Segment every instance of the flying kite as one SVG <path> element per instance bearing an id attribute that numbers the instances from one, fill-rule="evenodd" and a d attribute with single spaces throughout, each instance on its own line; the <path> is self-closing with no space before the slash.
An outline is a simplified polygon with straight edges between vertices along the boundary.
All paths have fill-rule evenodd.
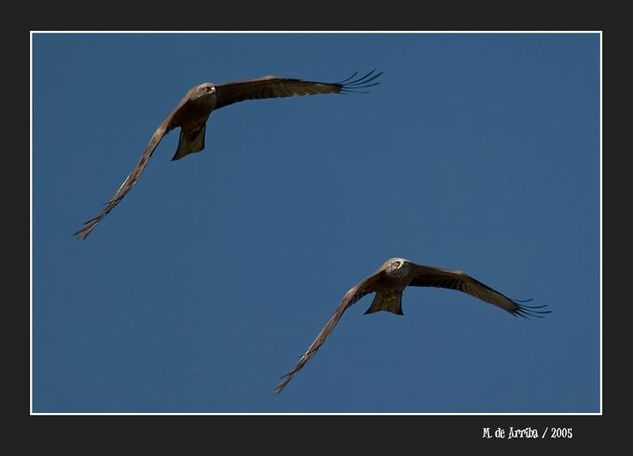
<path id="1" fill-rule="evenodd" d="M 192 153 L 202 151 L 205 146 L 205 137 L 206 123 L 211 112 L 237 102 L 253 99 L 259 99 L 327 94 L 364 93 L 363 89 L 378 85 L 377 78 L 383 73 L 373 70 L 362 76 L 356 77 L 356 72 L 344 80 L 333 83 L 316 82 L 273 76 L 269 76 L 217 85 L 209 82 L 201 84 L 190 89 L 175 108 L 156 129 L 137 164 L 99 214 L 86 222 L 82 228 L 74 234 L 84 240 L 105 216 L 120 202 L 136 183 L 157 146 L 166 134 L 176 127 L 181 128 L 177 149 L 172 160 L 178 160 Z"/>
<path id="2" fill-rule="evenodd" d="M 404 258 L 390 258 L 372 275 L 363 280 L 347 291 L 334 313 L 309 347 L 291 371 L 281 377 L 282 381 L 275 387 L 274 392 L 279 393 L 317 351 L 331 333 L 346 309 L 366 295 L 372 293 L 376 293 L 372 303 L 364 314 L 368 314 L 380 311 L 386 311 L 403 316 L 401 301 L 403 290 L 408 286 L 431 287 L 437 287 L 461 291 L 505 310 L 515 316 L 542 318 L 550 310 L 541 310 L 544 306 L 527 306 L 523 303 L 531 300 L 521 301 L 513 300 L 500 293 L 461 271 L 416 264 Z"/>

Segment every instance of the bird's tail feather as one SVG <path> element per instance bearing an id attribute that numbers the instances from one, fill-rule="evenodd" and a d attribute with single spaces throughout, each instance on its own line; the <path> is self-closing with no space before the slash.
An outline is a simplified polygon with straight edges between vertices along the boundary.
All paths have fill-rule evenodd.
<path id="1" fill-rule="evenodd" d="M 402 294 L 399 294 L 396 296 L 385 297 L 377 293 L 376 294 L 371 305 L 364 314 L 368 314 L 380 311 L 386 311 L 394 313 L 394 314 L 403 315 L 402 306 Z"/>
<path id="2" fill-rule="evenodd" d="M 173 160 L 178 160 L 191 153 L 203 151 L 205 144 L 205 140 L 206 124 L 196 130 L 190 130 L 186 131 L 182 129 L 181 130 L 177 149 L 172 159 Z"/>

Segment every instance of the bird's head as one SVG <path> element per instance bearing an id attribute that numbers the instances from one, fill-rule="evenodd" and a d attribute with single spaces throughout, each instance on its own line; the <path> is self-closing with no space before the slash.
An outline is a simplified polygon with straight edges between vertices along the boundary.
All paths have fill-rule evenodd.
<path id="1" fill-rule="evenodd" d="M 391 258 L 384 263 L 383 267 L 387 273 L 397 275 L 402 275 L 406 274 L 410 267 L 410 263 L 407 259 L 395 257 L 396 258 Z"/>
<path id="2" fill-rule="evenodd" d="M 209 96 L 215 94 L 216 90 L 215 86 L 211 83 L 206 82 L 197 86 L 192 89 L 192 98 L 196 99 Z"/>

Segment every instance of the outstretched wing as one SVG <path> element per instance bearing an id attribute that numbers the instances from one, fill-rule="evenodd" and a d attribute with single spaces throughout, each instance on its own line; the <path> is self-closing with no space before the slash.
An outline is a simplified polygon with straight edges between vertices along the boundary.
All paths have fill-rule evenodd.
<path id="1" fill-rule="evenodd" d="M 85 239 L 105 216 L 120 202 L 136 183 L 147 164 L 154 151 L 164 136 L 175 127 L 176 119 L 178 113 L 182 107 L 187 101 L 186 95 L 171 113 L 166 117 L 153 134 L 150 140 L 136 166 L 126 178 L 115 193 L 105 205 L 104 209 L 98 215 L 84 223 L 84 226 L 74 234 L 80 238 Z"/>
<path id="2" fill-rule="evenodd" d="M 529 317 L 527 316 L 542 318 L 544 313 L 549 313 L 549 310 L 541 310 L 544 306 L 528 306 L 506 296 L 461 271 L 440 268 L 422 265 L 412 264 L 412 269 L 411 273 L 412 279 L 409 286 L 432 287 L 437 287 L 456 290 L 466 293 L 481 300 L 492 304 L 507 311 L 516 316 Z M 531 300 L 521 301 L 526 302 Z"/>
<path id="3" fill-rule="evenodd" d="M 384 275 L 384 271 L 379 269 L 376 273 L 360 282 L 348 291 L 344 296 L 334 313 L 309 347 L 291 371 L 281 377 L 282 381 L 278 384 L 274 390 L 275 394 L 281 392 L 286 385 L 309 360 L 326 340 L 342 316 L 346 309 L 366 295 L 375 291 L 377 283 L 381 280 Z"/>
<path id="4" fill-rule="evenodd" d="M 357 72 L 342 81 L 330 83 L 310 81 L 272 76 L 266 76 L 254 79 L 223 84 L 215 86 L 216 92 L 216 102 L 214 110 L 244 100 L 314 95 L 319 94 L 361 92 L 365 89 L 380 84 L 376 80 L 383 72 L 377 73 L 373 70 L 368 73 L 355 79 Z"/>

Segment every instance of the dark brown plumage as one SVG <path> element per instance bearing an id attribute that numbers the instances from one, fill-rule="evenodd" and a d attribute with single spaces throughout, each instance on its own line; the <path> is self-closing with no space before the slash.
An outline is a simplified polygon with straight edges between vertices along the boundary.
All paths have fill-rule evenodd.
<path id="1" fill-rule="evenodd" d="M 204 83 L 190 89 L 172 112 L 166 117 L 153 134 L 144 152 L 136 166 L 97 216 L 87 221 L 81 229 L 74 234 L 84 240 L 102 219 L 120 202 L 136 183 L 157 146 L 165 135 L 177 126 L 181 128 L 177 149 L 172 160 L 178 160 L 189 154 L 203 150 L 205 146 L 205 137 L 206 123 L 211 112 L 234 103 L 252 99 L 257 99 L 360 92 L 379 83 L 375 80 L 383 73 L 377 73 L 373 70 L 363 76 L 355 78 L 357 73 L 342 81 L 331 83 L 308 81 L 270 76 L 218 85 Z"/>
<path id="2" fill-rule="evenodd" d="M 527 306 L 509 298 L 475 279 L 461 271 L 445 269 L 429 266 L 419 265 L 402 258 L 391 258 L 384 263 L 374 274 L 363 280 L 350 289 L 344 296 L 333 314 L 307 350 L 301 357 L 292 370 L 283 376 L 281 381 L 274 390 L 278 394 L 315 353 L 331 333 L 346 309 L 366 295 L 375 292 L 375 297 L 365 314 L 381 311 L 388 311 L 396 314 L 403 315 L 401 303 L 402 293 L 407 286 L 436 287 L 451 289 L 461 291 L 505 310 L 515 316 L 542 318 L 543 314 L 551 312 L 542 308 L 546 306 Z"/>

